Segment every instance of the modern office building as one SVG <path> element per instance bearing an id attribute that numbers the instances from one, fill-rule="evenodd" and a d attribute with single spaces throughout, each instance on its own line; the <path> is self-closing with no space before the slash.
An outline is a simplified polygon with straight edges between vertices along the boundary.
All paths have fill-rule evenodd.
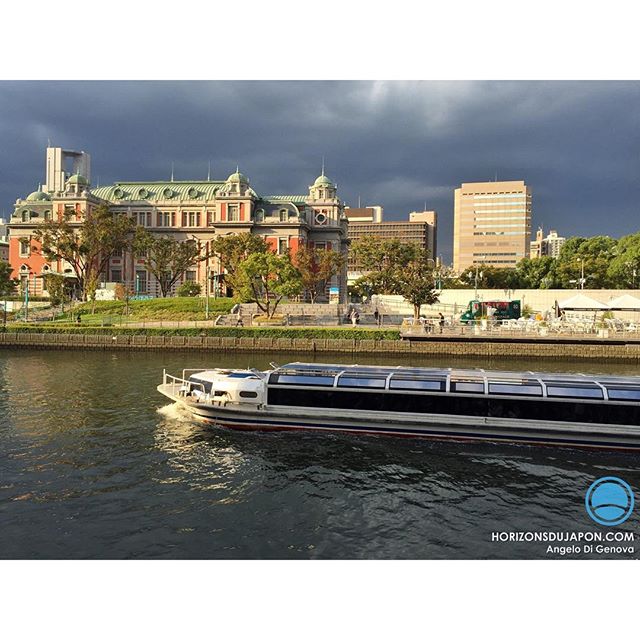
<path id="1" fill-rule="evenodd" d="M 473 265 L 484 264 L 500 267 L 515 267 L 520 260 L 530 255 L 530 246 L 532 199 L 531 189 L 522 181 L 464 183 L 454 192 L 453 268 L 459 273 Z"/>
<path id="2" fill-rule="evenodd" d="M 67 217 L 70 223 L 80 225 L 86 214 L 100 205 L 106 205 L 114 213 L 126 215 L 150 231 L 182 241 L 197 241 L 203 253 L 209 253 L 210 243 L 219 235 L 246 232 L 262 236 L 276 253 L 294 252 L 302 245 L 347 253 L 347 219 L 335 185 L 323 172 L 308 189 L 307 194 L 259 196 L 250 185 L 248 178 L 237 170 L 225 180 L 164 181 L 148 182 L 118 182 L 112 185 L 93 188 L 83 172 L 90 176 L 90 157 L 85 153 L 50 147 L 47 151 L 46 184 L 24 198 L 18 199 L 9 224 L 10 238 L 9 256 L 14 275 L 33 293 L 43 293 L 43 274 L 54 272 L 72 276 L 71 265 L 47 262 L 34 235 L 38 225 L 47 220 Z M 137 255 L 112 255 L 104 277 L 104 282 L 123 282 L 140 293 L 159 296 L 159 286 Z M 185 274 L 184 280 L 200 282 L 205 287 L 208 272 L 210 292 L 225 294 L 224 270 L 215 257 L 199 263 Z M 327 289 L 339 287 L 339 301 L 346 301 L 346 268 L 327 284 Z"/>
<path id="3" fill-rule="evenodd" d="M 555 258 L 559 257 L 561 248 L 566 241 L 566 237 L 560 237 L 556 230 L 550 230 L 547 236 L 543 237 L 544 232 L 541 226 L 536 233 L 536 239 L 531 241 L 530 250 L 530 256 L 532 259 L 544 256 L 549 256 Z"/>
<path id="4" fill-rule="evenodd" d="M 350 222 L 348 228 L 348 237 L 351 243 L 368 236 L 385 240 L 396 239 L 404 242 L 418 245 L 428 251 L 430 256 L 435 259 L 437 244 L 437 215 L 435 211 L 410 212 L 409 220 L 401 221 L 365 222 Z M 348 266 L 348 278 L 350 282 L 361 276 L 363 272 L 352 256 L 350 256 Z"/>

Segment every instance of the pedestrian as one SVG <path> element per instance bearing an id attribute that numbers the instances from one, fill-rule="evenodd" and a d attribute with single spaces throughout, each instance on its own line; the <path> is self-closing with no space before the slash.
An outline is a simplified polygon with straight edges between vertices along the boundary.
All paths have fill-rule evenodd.
<path id="1" fill-rule="evenodd" d="M 351 312 L 350 316 L 351 322 L 353 327 L 355 327 L 357 322 L 357 313 L 355 309 L 354 308 Z"/>
<path id="2" fill-rule="evenodd" d="M 374 311 L 374 318 L 375 322 L 378 327 L 380 326 L 380 314 L 378 308 L 376 307 Z"/>
<path id="3" fill-rule="evenodd" d="M 439 311 L 439 319 L 440 335 L 441 333 L 442 335 L 445 324 L 445 318 L 441 311 L 440 313 Z"/>

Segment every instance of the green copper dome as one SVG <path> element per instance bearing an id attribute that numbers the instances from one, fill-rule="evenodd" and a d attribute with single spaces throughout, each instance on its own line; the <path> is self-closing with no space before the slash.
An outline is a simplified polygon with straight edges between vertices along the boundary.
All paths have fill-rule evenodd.
<path id="1" fill-rule="evenodd" d="M 249 182 L 248 178 L 237 170 L 227 178 L 227 182 L 240 182 L 249 183 Z"/>
<path id="2" fill-rule="evenodd" d="M 26 198 L 27 201 L 49 201 L 50 197 L 47 193 L 43 192 L 39 186 L 39 189 L 29 194 Z"/>
<path id="3" fill-rule="evenodd" d="M 314 181 L 314 186 L 329 186 L 333 187 L 334 186 L 332 182 L 328 177 L 323 174 L 322 174 Z"/>
<path id="4" fill-rule="evenodd" d="M 86 178 L 79 174 L 74 174 L 67 180 L 68 184 L 88 185 L 88 182 Z"/>

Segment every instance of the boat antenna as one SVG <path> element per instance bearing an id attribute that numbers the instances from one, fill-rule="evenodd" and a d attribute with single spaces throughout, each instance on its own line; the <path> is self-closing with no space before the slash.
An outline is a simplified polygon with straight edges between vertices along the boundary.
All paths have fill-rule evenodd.
<path id="1" fill-rule="evenodd" d="M 278 369 L 279 367 L 279 365 L 275 362 L 269 362 L 270 366 L 274 369 Z"/>

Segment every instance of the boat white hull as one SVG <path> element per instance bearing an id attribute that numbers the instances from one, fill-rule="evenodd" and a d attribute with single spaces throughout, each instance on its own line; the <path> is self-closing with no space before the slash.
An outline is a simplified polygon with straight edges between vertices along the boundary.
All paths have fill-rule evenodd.
<path id="1" fill-rule="evenodd" d="M 172 400 L 180 403 L 197 418 L 217 425 L 235 429 L 327 431 L 440 439 L 486 441 L 620 449 L 640 449 L 640 426 L 546 421 L 423 413 L 419 414 L 385 411 L 368 411 L 309 407 L 237 405 L 228 406 L 204 404 L 174 393 L 175 388 L 170 385 L 159 385 L 158 391 Z"/>

